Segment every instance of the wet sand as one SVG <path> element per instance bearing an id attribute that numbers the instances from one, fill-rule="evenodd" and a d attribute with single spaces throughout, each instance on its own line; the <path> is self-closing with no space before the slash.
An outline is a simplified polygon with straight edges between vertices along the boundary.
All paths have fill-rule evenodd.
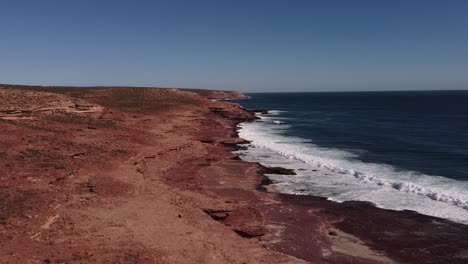
<path id="1" fill-rule="evenodd" d="M 398 212 L 379 209 L 362 202 L 334 203 L 318 197 L 282 195 L 269 191 L 268 182 L 262 175 L 267 169 L 258 164 L 241 161 L 232 151 L 243 141 L 237 137 L 236 124 L 254 119 L 254 114 L 234 104 L 209 100 L 243 97 L 240 93 L 138 88 L 76 88 L 24 87 L 0 85 L 0 251 L 2 263 L 333 263 L 465 263 L 468 259 L 468 226 L 409 212 Z M 278 168 L 275 173 L 289 173 Z"/>

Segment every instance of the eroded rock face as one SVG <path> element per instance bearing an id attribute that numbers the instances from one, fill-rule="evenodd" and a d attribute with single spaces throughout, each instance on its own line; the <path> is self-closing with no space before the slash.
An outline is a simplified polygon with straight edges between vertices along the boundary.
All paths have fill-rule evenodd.
<path id="1" fill-rule="evenodd" d="M 293 169 L 288 169 L 280 167 L 268 167 L 262 166 L 259 172 L 261 174 L 270 174 L 289 175 L 296 175 L 296 174 Z"/>
<path id="2" fill-rule="evenodd" d="M 219 210 L 205 209 L 204 211 L 209 215 L 215 220 L 220 222 L 229 227 L 235 232 L 239 235 L 245 238 L 251 238 L 263 236 L 267 233 L 267 229 L 263 225 L 263 217 L 260 211 L 254 208 L 247 207 L 233 210 Z"/>
<path id="3" fill-rule="evenodd" d="M 32 119 L 36 115 L 47 115 L 59 113 L 90 113 L 101 112 L 104 108 L 96 104 L 93 104 L 77 98 L 71 98 L 65 95 L 54 93 L 39 91 L 15 89 L 0 89 L 0 102 L 3 102 L 0 106 L 0 118 L 5 120 Z"/>

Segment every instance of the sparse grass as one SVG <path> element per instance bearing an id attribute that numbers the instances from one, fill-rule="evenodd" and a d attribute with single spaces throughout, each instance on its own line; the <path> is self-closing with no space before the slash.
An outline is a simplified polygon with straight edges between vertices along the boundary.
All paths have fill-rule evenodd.
<path id="1" fill-rule="evenodd" d="M 198 103 L 199 101 L 189 94 L 171 89 L 136 88 L 118 88 L 114 89 L 109 89 L 97 91 L 101 96 L 97 97 L 101 105 L 111 108 L 116 108 L 124 111 L 133 112 L 157 112 L 181 105 L 192 105 Z"/>
<path id="2" fill-rule="evenodd" d="M 34 192 L 21 190 L 18 188 L 12 187 L 8 187 L 0 186 L 0 208 L 3 210 L 0 210 L 0 224 L 4 224 L 7 223 L 8 219 L 14 217 L 19 217 L 23 216 L 26 210 L 30 209 L 30 203 L 33 198 L 37 199 L 37 198 Z"/>
<path id="3" fill-rule="evenodd" d="M 98 119 L 81 114 L 71 113 L 58 113 L 47 116 L 47 119 L 50 121 L 66 124 L 95 127 L 98 128 L 115 128 L 118 126 L 114 120 Z"/>
<path id="4" fill-rule="evenodd" d="M 163 88 L 144 88 L 122 87 L 50 87 L 34 86 L 4 85 L 0 85 L 1 90 L 10 90 L 36 92 L 45 92 L 49 94 L 67 95 L 72 98 L 76 98 L 83 99 L 87 101 L 99 104 L 106 107 L 118 109 L 123 111 L 136 113 L 157 112 L 165 110 L 182 105 L 193 105 L 201 102 L 196 95 L 175 89 Z M 202 96 L 210 93 L 210 91 L 198 90 L 183 90 L 193 92 Z"/>
<path id="5" fill-rule="evenodd" d="M 0 123 L 3 123 L 8 124 L 14 126 L 25 128 L 33 129 L 42 131 L 47 132 L 58 133 L 62 133 L 66 132 L 58 129 L 54 129 L 37 125 L 33 122 L 28 120 L 8 120 L 0 118 Z"/>

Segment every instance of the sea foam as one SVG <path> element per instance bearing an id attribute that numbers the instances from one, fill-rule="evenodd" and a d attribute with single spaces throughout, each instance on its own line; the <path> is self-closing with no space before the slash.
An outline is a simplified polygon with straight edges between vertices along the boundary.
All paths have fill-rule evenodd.
<path id="1" fill-rule="evenodd" d="M 271 122 L 265 122 L 279 113 L 275 112 L 260 116 L 263 122 L 244 123 L 240 125 L 239 135 L 245 139 L 251 141 L 250 148 L 239 152 L 244 159 L 261 162 L 266 165 L 275 166 L 281 166 L 297 170 L 298 176 L 270 175 L 271 179 L 276 182 L 275 187 L 280 192 L 323 196 L 335 201 L 360 200 L 373 202 L 379 207 L 398 210 L 404 209 L 417 211 L 424 214 L 441 217 L 468 224 L 468 184 L 441 176 L 427 175 L 412 171 L 401 171 L 387 164 L 366 163 L 359 160 L 358 154 L 344 150 L 323 148 L 301 138 L 284 136 L 282 132 L 289 127 L 278 126 Z"/>

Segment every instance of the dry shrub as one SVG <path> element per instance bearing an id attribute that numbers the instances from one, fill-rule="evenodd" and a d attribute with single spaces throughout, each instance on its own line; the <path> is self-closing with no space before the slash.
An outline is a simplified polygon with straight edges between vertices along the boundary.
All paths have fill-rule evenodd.
<path id="1" fill-rule="evenodd" d="M 175 89 L 136 88 L 116 88 L 112 89 L 105 89 L 95 92 L 99 95 L 96 97 L 101 105 L 112 108 L 116 108 L 124 111 L 133 112 L 156 112 L 165 110 L 182 105 L 191 105 L 199 103 L 199 100 L 192 94 L 179 91 Z"/>

